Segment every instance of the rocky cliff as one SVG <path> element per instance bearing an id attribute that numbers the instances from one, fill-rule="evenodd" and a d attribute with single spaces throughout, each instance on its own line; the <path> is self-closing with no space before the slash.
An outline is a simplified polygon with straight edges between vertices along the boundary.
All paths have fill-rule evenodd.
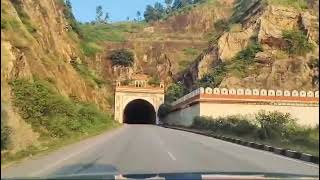
<path id="1" fill-rule="evenodd" d="M 206 75 L 211 73 L 215 73 L 216 67 L 222 64 L 227 65 L 226 71 L 221 82 L 217 85 L 221 87 L 245 88 L 290 89 L 313 90 L 318 89 L 318 79 L 319 69 L 317 65 L 319 60 L 318 58 L 319 54 L 318 50 L 319 44 L 318 15 L 317 11 L 312 10 L 316 4 L 312 1 L 308 1 L 309 6 L 302 9 L 290 5 L 277 4 L 276 1 L 258 1 L 239 1 L 235 2 L 233 15 L 228 19 L 229 23 L 229 29 L 225 30 L 218 39 L 207 48 L 195 61 L 188 70 L 184 71 L 177 80 L 183 81 L 186 86 L 191 89 L 198 85 L 198 81 Z M 307 37 L 308 44 L 312 44 L 313 48 L 303 55 L 287 51 L 289 45 L 293 40 L 289 40 L 284 37 L 284 32 L 299 32 Z M 239 59 L 240 55 L 248 51 L 248 46 L 254 42 L 263 48 L 259 52 L 255 52 L 254 59 L 250 64 L 246 64 L 242 67 L 236 66 L 242 63 Z"/>
<path id="2" fill-rule="evenodd" d="M 123 70 L 127 68 L 118 67 L 114 67 L 114 74 L 121 79 L 129 78 L 131 73 L 143 73 L 151 76 L 158 76 L 168 84 L 169 86 L 180 73 L 189 67 L 197 56 L 201 54 L 202 50 L 208 47 L 208 42 L 215 30 L 214 22 L 220 19 L 224 19 L 230 17 L 232 13 L 233 0 L 224 0 L 222 1 L 210 0 L 202 4 L 195 5 L 175 12 L 170 16 L 164 19 L 148 24 L 141 30 L 127 35 L 127 41 L 120 43 L 109 42 L 107 41 L 104 48 L 106 53 L 105 58 L 108 62 L 108 56 L 112 50 L 120 48 L 126 48 L 131 50 L 135 55 L 135 64 L 129 71 Z"/>

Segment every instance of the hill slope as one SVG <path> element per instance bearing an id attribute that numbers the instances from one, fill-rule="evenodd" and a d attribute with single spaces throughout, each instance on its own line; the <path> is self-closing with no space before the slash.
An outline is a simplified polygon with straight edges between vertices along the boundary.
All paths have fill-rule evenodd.
<path id="1" fill-rule="evenodd" d="M 83 103 L 88 103 L 95 104 L 105 111 L 111 111 L 112 100 L 107 97 L 112 97 L 111 84 L 103 79 L 87 62 L 94 62 L 99 59 L 85 57 L 80 48 L 80 41 L 72 26 L 66 15 L 66 7 L 63 1 L 45 0 L 38 1 L 28 0 L 24 1 L 20 0 L 2 0 L 1 5 L 1 93 L 1 117 L 5 117 L 7 125 L 11 129 L 10 138 L 10 144 L 6 147 L 14 153 L 29 146 L 38 144 L 39 137 L 46 136 L 62 136 L 63 133 L 72 132 L 65 123 L 71 120 L 72 115 L 68 114 L 82 109 L 97 115 L 98 111 L 93 107 L 89 110 Z M 64 107 L 63 103 L 70 103 L 68 107 L 73 107 L 76 109 L 54 109 Z M 1 142 L 1 150 L 4 146 Z M 4 119 L 5 118 L 1 118 L 1 124 Z M 36 125 L 41 122 L 41 126 Z M 43 124 L 47 122 L 52 124 Z"/>

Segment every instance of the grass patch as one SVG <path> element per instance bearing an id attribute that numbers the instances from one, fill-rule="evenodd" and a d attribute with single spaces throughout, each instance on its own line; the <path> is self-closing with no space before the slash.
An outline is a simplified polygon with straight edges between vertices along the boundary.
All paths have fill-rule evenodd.
<path id="1" fill-rule="evenodd" d="M 145 27 L 145 23 L 125 23 L 103 24 L 91 24 L 87 23 L 85 24 L 81 24 L 80 26 L 83 36 L 81 44 L 81 48 L 86 56 L 93 56 L 97 53 L 101 51 L 103 49 L 102 44 L 102 43 L 106 41 L 115 42 L 126 42 L 127 40 L 127 34 L 139 32 Z"/>
<path id="2" fill-rule="evenodd" d="M 183 49 L 184 54 L 188 56 L 192 56 L 193 57 L 198 55 L 199 54 L 199 50 L 194 48 L 187 48 Z"/>
<path id="3" fill-rule="evenodd" d="M 190 60 L 184 60 L 180 61 L 178 65 L 179 65 L 179 71 L 183 71 L 187 69 L 192 63 L 194 61 Z"/>
<path id="4" fill-rule="evenodd" d="M 25 11 L 23 7 L 22 1 L 20 0 L 10 0 L 13 5 L 15 9 L 18 14 L 18 15 L 22 22 L 25 26 L 28 31 L 32 34 L 37 32 L 37 28 L 33 26 L 31 22 L 30 23 L 30 18 L 26 12 Z"/>
<path id="5" fill-rule="evenodd" d="M 304 10 L 308 8 L 308 4 L 307 0 L 267 0 L 267 1 L 269 4 L 288 7 L 292 7 L 299 10 Z"/>
<path id="6" fill-rule="evenodd" d="M 93 86 L 94 86 L 94 84 L 98 85 L 99 89 L 100 88 L 107 83 L 103 80 L 97 77 L 97 76 L 94 72 L 89 70 L 88 66 L 85 64 L 81 64 L 74 61 L 71 63 L 75 70 L 88 82 Z"/>
<path id="7" fill-rule="evenodd" d="M 102 47 L 99 45 L 95 43 L 91 42 L 81 42 L 80 47 L 82 50 L 85 56 L 91 57 L 95 55 L 97 53 L 102 51 Z"/>

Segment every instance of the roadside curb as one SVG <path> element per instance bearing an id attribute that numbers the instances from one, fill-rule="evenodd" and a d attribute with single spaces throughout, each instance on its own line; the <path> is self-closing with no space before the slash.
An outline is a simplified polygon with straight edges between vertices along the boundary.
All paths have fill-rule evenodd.
<path id="1" fill-rule="evenodd" d="M 238 139 L 233 138 L 219 135 L 212 134 L 208 131 L 194 130 L 186 128 L 177 127 L 164 125 L 161 125 L 162 127 L 185 131 L 194 133 L 207 136 L 233 143 L 261 150 L 266 151 L 272 152 L 279 155 L 285 156 L 290 158 L 297 159 L 308 162 L 313 162 L 311 163 L 319 164 L 319 158 L 318 156 L 314 156 L 310 154 L 298 152 L 296 151 L 285 149 L 277 147 L 273 147 L 268 145 L 261 144 L 253 142 L 249 142 Z"/>

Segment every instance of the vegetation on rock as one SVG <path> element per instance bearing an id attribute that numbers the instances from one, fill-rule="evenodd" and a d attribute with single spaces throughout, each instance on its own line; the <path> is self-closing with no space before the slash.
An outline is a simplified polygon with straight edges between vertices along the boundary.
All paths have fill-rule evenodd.
<path id="1" fill-rule="evenodd" d="M 215 69 L 210 73 L 206 74 L 200 79 L 199 79 L 197 83 L 199 87 L 210 87 L 214 88 L 219 86 L 225 76 L 226 76 L 227 72 L 226 66 L 225 63 L 222 63 L 215 67 Z"/>
<path id="2" fill-rule="evenodd" d="M 117 65 L 126 67 L 133 66 L 134 60 L 134 54 L 130 51 L 126 49 L 118 49 L 120 50 L 115 50 L 111 53 L 110 58 L 112 61 L 113 66 L 115 66 Z"/>
<path id="3" fill-rule="evenodd" d="M 287 47 L 285 50 L 291 55 L 295 55 L 304 56 L 308 53 L 314 50 L 314 45 L 308 41 L 308 39 L 306 35 L 301 31 L 297 30 L 287 30 L 283 32 L 283 38 L 286 42 L 287 43 Z"/>

